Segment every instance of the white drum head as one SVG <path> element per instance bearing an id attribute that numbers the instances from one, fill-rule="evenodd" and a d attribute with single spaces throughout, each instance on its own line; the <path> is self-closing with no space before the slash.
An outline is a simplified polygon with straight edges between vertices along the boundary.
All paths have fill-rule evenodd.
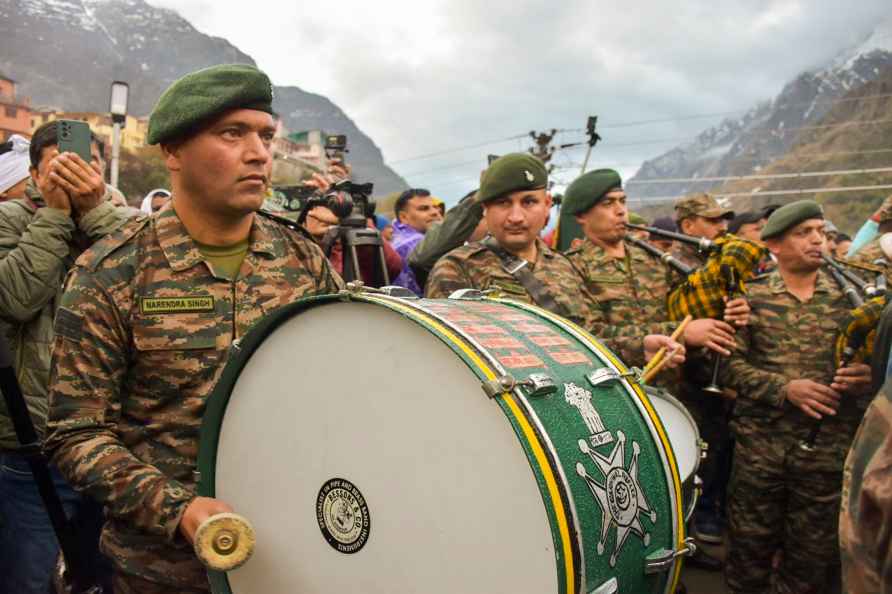
<path id="1" fill-rule="evenodd" d="M 216 470 L 216 495 L 253 523 L 257 538 L 256 552 L 246 565 L 228 574 L 233 594 L 398 593 L 541 593 L 558 591 L 554 545 L 542 497 L 524 451 L 498 404 L 485 396 L 479 381 L 458 355 L 425 328 L 384 307 L 363 303 L 335 303 L 314 307 L 286 322 L 266 338 L 245 366 L 236 383 L 221 427 Z M 317 502 L 325 525 L 346 552 L 340 552 L 326 539 L 317 516 Z M 347 494 L 354 485 L 368 506 L 364 508 Z M 320 497 L 324 484 L 339 494 Z M 344 478 L 349 484 L 331 483 Z"/>
<path id="2" fill-rule="evenodd" d="M 683 482 L 691 478 L 697 469 L 701 450 L 699 444 L 699 432 L 694 421 L 680 403 L 664 392 L 648 390 L 647 394 L 656 410 L 667 433 L 678 464 L 680 476 Z"/>

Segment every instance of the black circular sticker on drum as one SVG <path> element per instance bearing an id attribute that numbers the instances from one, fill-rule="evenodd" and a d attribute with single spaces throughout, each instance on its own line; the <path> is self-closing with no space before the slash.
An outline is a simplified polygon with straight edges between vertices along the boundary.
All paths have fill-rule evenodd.
<path id="1" fill-rule="evenodd" d="M 316 513 L 318 524 L 325 539 L 335 550 L 345 554 L 352 554 L 361 550 L 368 540 L 370 531 L 370 514 L 365 498 L 355 485 L 346 479 L 334 478 L 323 484 L 317 496 Z"/>

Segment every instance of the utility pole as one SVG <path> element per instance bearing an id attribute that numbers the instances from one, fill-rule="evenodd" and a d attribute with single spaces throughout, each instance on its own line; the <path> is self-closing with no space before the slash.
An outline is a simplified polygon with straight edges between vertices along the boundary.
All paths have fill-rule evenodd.
<path id="1" fill-rule="evenodd" d="M 554 154 L 555 148 L 550 145 L 557 131 L 556 129 L 551 129 L 550 133 L 530 131 L 529 135 L 533 140 L 536 146 L 530 148 L 529 152 L 533 155 L 538 158 L 544 163 L 548 163 Z"/>
<path id="2" fill-rule="evenodd" d="M 580 175 L 585 173 L 592 150 L 597 143 L 597 142 L 601 140 L 601 136 L 597 133 L 596 129 L 598 116 L 589 116 L 587 122 L 586 129 L 586 133 L 588 137 L 587 143 L 588 147 L 584 161 L 581 168 Z"/>

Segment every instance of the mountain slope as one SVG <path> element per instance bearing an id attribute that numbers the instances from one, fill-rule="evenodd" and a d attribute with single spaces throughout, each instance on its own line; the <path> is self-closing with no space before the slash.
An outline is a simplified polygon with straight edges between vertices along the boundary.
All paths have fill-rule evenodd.
<path id="1" fill-rule="evenodd" d="M 224 39 L 203 34 L 173 11 L 153 7 L 141 0 L 0 0 L 0 36 L 3 40 L 3 51 L 0 55 L 0 73 L 17 80 L 21 95 L 30 96 L 34 105 L 48 105 L 75 111 L 107 111 L 110 81 L 123 80 L 130 84 L 130 113 L 147 115 L 162 91 L 177 78 L 196 69 L 222 63 L 254 63 L 253 59 Z M 374 181 L 377 195 L 408 188 L 404 180 L 384 164 L 381 151 L 340 108 L 326 98 L 291 86 L 276 86 L 274 104 L 288 128 L 294 131 L 316 129 L 349 135 L 350 159 L 357 181 Z"/>
<path id="2" fill-rule="evenodd" d="M 711 186 L 703 183 L 646 184 L 637 186 L 634 181 L 664 178 L 696 178 L 747 174 L 759 169 L 789 151 L 798 138 L 798 129 L 819 122 L 834 106 L 835 102 L 851 90 L 875 79 L 884 68 L 892 65 L 892 18 L 878 25 L 871 35 L 858 45 L 843 52 L 823 68 L 803 73 L 786 85 L 777 97 L 754 107 L 740 118 L 725 120 L 717 126 L 704 131 L 693 140 L 644 163 L 634 177 L 629 180 L 629 193 L 632 198 L 681 195 L 693 190 L 705 190 Z"/>

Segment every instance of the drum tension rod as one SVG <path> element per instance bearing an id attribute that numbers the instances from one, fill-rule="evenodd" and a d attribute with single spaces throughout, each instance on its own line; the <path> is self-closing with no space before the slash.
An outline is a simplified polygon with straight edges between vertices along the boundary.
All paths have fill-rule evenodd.
<path id="1" fill-rule="evenodd" d="M 506 392 L 510 392 L 516 388 L 524 388 L 528 397 L 543 397 L 554 393 L 558 390 L 553 379 L 545 374 L 537 373 L 531 375 L 526 379 L 518 381 L 511 374 L 505 374 L 494 379 L 482 382 L 482 387 L 484 391 L 489 398 L 494 398 Z"/>
<path id="2" fill-rule="evenodd" d="M 592 387 L 597 387 L 602 384 L 615 381 L 620 381 L 624 379 L 637 381 L 638 374 L 633 371 L 621 374 L 614 370 L 609 368 L 602 368 L 586 375 L 586 379 Z"/>
<path id="3" fill-rule="evenodd" d="M 665 572 L 671 569 L 677 558 L 685 556 L 691 556 L 697 551 L 697 547 L 693 539 L 689 537 L 684 540 L 681 548 L 674 551 L 666 549 L 660 549 L 650 554 L 646 558 L 644 571 L 646 575 Z"/>

